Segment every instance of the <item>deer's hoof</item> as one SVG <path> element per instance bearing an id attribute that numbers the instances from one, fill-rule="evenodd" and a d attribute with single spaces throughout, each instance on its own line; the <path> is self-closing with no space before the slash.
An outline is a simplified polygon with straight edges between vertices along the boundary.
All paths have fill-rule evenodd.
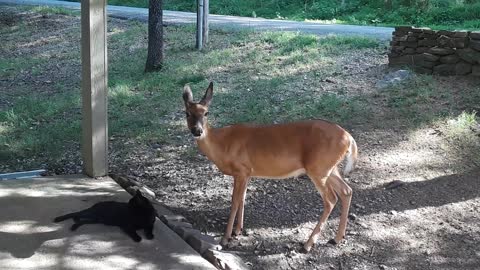
<path id="1" fill-rule="evenodd" d="M 336 240 L 335 239 L 331 239 L 326 243 L 329 244 L 336 246 L 338 244 Z"/>
<path id="2" fill-rule="evenodd" d="M 222 238 L 220 242 L 220 245 L 224 248 L 226 248 L 228 244 L 229 240 L 228 238 Z"/>
<path id="3" fill-rule="evenodd" d="M 312 246 L 308 246 L 306 243 L 305 245 L 303 245 L 300 251 L 300 252 L 305 254 L 306 253 L 307 253 L 311 250 Z"/>
<path id="4" fill-rule="evenodd" d="M 233 236 L 241 236 L 243 231 L 243 227 L 242 229 L 238 229 L 233 232 Z"/>

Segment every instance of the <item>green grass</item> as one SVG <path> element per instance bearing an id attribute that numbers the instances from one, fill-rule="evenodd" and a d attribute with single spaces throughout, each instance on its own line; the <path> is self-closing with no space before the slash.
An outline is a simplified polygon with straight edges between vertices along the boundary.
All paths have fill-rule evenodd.
<path id="1" fill-rule="evenodd" d="M 7 160 L 12 157 L 11 152 L 15 153 L 19 156 L 35 155 L 52 153 L 56 154 L 62 152 L 66 144 L 71 143 L 78 144 L 80 131 L 79 120 L 80 111 L 79 107 L 80 101 L 78 96 L 67 94 L 58 94 L 47 98 L 40 95 L 31 94 L 31 95 L 17 98 L 14 107 L 0 113 L 0 124 L 2 132 L 4 136 L 0 136 L 0 160 Z"/>
<path id="2" fill-rule="evenodd" d="M 25 9 L 44 15 L 48 15 L 57 14 L 73 16 L 74 15 L 79 15 L 81 11 L 73 10 L 61 7 L 60 7 L 40 6 L 36 6 L 31 8 L 29 7 Z"/>
<path id="3" fill-rule="evenodd" d="M 444 119 L 456 118 L 459 114 L 462 118 L 461 123 L 473 123 L 476 114 L 469 114 L 468 111 L 473 112 L 478 108 L 478 102 L 480 99 L 479 87 L 461 89 L 462 94 L 457 94 L 458 89 L 452 89 L 449 84 L 444 84 L 436 78 L 430 75 L 423 75 L 417 74 L 413 79 L 389 88 L 384 91 L 374 94 L 373 98 L 384 100 L 385 105 L 388 109 L 386 117 L 398 122 L 399 121 L 410 127 L 417 127 Z"/>
<path id="4" fill-rule="evenodd" d="M 262 35 L 264 41 L 271 44 L 280 49 L 281 53 L 289 53 L 293 51 L 317 46 L 319 37 L 314 35 L 299 35 L 298 33 L 288 32 L 268 32 Z"/>
<path id="5" fill-rule="evenodd" d="M 447 140 L 443 147 L 446 153 L 453 156 L 462 157 L 464 161 L 461 163 L 468 163 L 463 166 L 470 166 L 478 168 L 480 165 L 480 155 L 477 153 L 480 148 L 480 142 L 479 138 L 480 134 L 480 122 L 476 113 L 476 111 L 464 111 L 459 114 L 450 116 L 442 121 L 438 121 L 435 123 L 439 130 Z"/>
<path id="6" fill-rule="evenodd" d="M 370 48 L 376 48 L 380 46 L 379 42 L 377 40 L 370 38 L 357 36 L 344 36 L 330 35 L 321 37 L 316 35 L 303 34 L 292 32 L 265 32 L 260 34 L 262 41 L 272 45 L 280 54 L 293 55 L 291 54 L 298 51 L 307 52 L 313 50 L 315 50 L 325 55 L 333 55 L 350 50 Z"/>
<path id="7" fill-rule="evenodd" d="M 436 82 L 431 76 L 421 75 L 403 84 L 391 87 L 385 95 L 386 105 L 390 108 L 392 116 L 401 119 L 408 119 L 406 124 L 413 125 L 428 122 L 439 117 L 448 115 L 449 111 L 436 108 L 431 106 L 439 95 L 441 95 L 442 100 L 451 100 L 452 96 L 448 91 L 442 92 L 438 91 L 439 87 Z"/>
<path id="8" fill-rule="evenodd" d="M 33 73 L 34 73 L 38 72 L 37 67 L 45 60 L 38 58 L 37 58 L 15 57 L 17 58 L 9 59 L 3 59 L 5 58 L 0 59 L 0 73 L 4 76 L 13 76 L 21 70 L 26 71 L 24 70 L 29 70 Z"/>
<path id="9" fill-rule="evenodd" d="M 457 131 L 454 133 L 460 133 L 466 131 L 470 130 L 469 129 L 475 128 L 479 125 L 477 118 L 476 111 L 468 112 L 463 111 L 459 116 L 455 118 L 450 120 L 449 124 L 452 129 L 452 130 Z"/>

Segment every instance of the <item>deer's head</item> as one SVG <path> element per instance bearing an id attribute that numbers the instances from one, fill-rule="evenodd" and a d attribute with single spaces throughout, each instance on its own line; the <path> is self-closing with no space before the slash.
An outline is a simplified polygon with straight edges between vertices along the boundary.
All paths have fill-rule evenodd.
<path id="1" fill-rule="evenodd" d="M 207 123 L 208 108 L 213 96 L 213 83 L 211 82 L 208 87 L 202 99 L 197 103 L 193 101 L 193 97 L 192 92 L 189 86 L 185 84 L 184 90 L 183 97 L 185 105 L 187 124 L 190 131 L 196 139 L 199 139 L 206 135 Z"/>

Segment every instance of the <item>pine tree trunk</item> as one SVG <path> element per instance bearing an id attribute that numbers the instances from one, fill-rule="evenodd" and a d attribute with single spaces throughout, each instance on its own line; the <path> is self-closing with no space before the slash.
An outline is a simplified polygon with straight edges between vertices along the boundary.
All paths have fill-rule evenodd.
<path id="1" fill-rule="evenodd" d="M 148 51 L 147 60 L 145 68 L 145 72 L 148 72 L 160 70 L 162 68 L 164 55 L 163 32 L 163 12 L 162 7 L 163 5 L 162 0 L 149 0 L 149 6 L 148 29 Z"/>
<path id="2" fill-rule="evenodd" d="M 384 3 L 385 9 L 389 11 L 392 10 L 392 0 L 384 0 Z"/>

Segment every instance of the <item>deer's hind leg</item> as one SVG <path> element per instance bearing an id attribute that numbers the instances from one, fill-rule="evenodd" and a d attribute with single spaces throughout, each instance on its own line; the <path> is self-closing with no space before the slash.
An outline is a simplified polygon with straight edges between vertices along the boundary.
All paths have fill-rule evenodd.
<path id="1" fill-rule="evenodd" d="M 335 238 L 330 240 L 329 243 L 336 244 L 343 240 L 345 236 L 348 219 L 348 215 L 351 202 L 352 194 L 352 190 L 350 186 L 344 181 L 337 168 L 335 167 L 328 179 L 328 184 L 340 198 L 342 207 L 341 210 L 341 214 L 340 218 L 339 227 Z"/>
<path id="2" fill-rule="evenodd" d="M 315 173 L 309 172 L 307 173 L 310 178 L 314 184 L 317 190 L 320 194 L 322 198 L 323 202 L 323 211 L 318 223 L 317 224 L 306 243 L 304 244 L 303 251 L 306 252 L 310 251 L 310 250 L 317 240 L 329 217 L 337 201 L 337 196 L 333 188 L 328 184 L 329 176 L 331 171 L 326 170 L 322 171 L 316 170 Z"/>

